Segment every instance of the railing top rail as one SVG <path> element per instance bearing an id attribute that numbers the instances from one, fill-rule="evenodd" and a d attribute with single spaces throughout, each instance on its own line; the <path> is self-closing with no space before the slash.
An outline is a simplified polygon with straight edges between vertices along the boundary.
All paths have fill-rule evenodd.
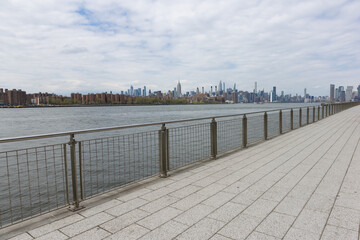
<path id="1" fill-rule="evenodd" d="M 171 124 L 188 122 L 205 120 L 233 117 L 245 115 L 258 114 L 266 112 L 272 112 L 282 110 L 287 110 L 300 108 L 302 107 L 295 107 L 293 108 L 282 108 L 263 111 L 252 112 L 236 114 L 228 115 L 224 115 L 208 117 L 189 119 L 176 120 L 174 121 L 157 122 L 145 124 L 140 124 L 128 125 L 112 127 L 100 128 L 80 130 L 63 132 L 47 134 L 34 135 L 9 138 L 0 138 L 0 143 L 18 142 L 19 141 L 32 140 L 48 138 L 57 137 L 68 136 L 72 134 L 83 134 L 100 132 L 107 131 L 121 130 L 124 129 L 144 127 L 160 125 L 165 124 Z"/>

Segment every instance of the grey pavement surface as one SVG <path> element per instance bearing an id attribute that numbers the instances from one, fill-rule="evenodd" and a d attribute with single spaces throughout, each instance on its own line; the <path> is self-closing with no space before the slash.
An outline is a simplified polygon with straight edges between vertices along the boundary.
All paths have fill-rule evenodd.
<path id="1" fill-rule="evenodd" d="M 83 239 L 87 240 L 104 239 L 222 239 L 359 239 L 360 205 L 360 105 L 304 127 L 218 159 L 205 162 L 181 171 L 175 172 L 165 179 L 155 178 L 124 190 L 117 190 L 115 194 L 106 194 L 97 202 L 86 201 L 81 204 L 87 207 L 80 211 L 73 212 L 63 209 L 0 230 L 0 238 L 16 240 L 39 239 Z"/>

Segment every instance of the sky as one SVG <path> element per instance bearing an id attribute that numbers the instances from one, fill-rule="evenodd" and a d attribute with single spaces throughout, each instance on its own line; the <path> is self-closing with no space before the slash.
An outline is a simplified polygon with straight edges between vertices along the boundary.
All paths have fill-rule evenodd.
<path id="1" fill-rule="evenodd" d="M 203 87 L 208 91 L 211 86 L 218 85 L 220 80 L 226 83 L 226 87 L 232 87 L 235 82 L 238 89 L 252 91 L 256 80 L 259 89 L 271 90 L 274 85 L 278 91 L 294 94 L 303 94 L 305 87 L 310 95 L 329 95 L 329 84 L 357 87 L 360 83 L 360 1 L 330 0 L 262 0 L 211 0 L 151 1 L 127 0 L 123 1 L 103 0 L 99 1 L 47 0 L 1 0 L 0 9 L 0 88 L 22 89 L 28 92 L 53 92 L 67 95 L 73 92 L 87 93 L 92 92 L 118 92 L 129 89 L 131 84 L 137 88 L 145 86 L 153 91 L 173 89 L 180 79 L 183 92 Z"/>

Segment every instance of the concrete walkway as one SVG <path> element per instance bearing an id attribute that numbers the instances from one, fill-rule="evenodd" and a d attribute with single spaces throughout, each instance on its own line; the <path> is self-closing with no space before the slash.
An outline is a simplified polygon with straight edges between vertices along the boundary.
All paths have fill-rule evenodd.
<path id="1" fill-rule="evenodd" d="M 64 209 L 0 230 L 1 240 L 16 235 L 13 239 L 157 239 L 285 239 L 359 239 L 360 203 L 360 105 L 300 129 L 285 134 L 265 142 L 216 160 L 204 162 L 181 172 L 174 173 L 167 179 L 154 178 L 126 190 L 121 190 L 82 203 L 86 208 L 75 213 Z"/>

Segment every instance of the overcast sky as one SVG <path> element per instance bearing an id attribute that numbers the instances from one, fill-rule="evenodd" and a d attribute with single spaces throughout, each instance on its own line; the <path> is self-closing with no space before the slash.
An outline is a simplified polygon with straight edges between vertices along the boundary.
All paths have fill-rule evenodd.
<path id="1" fill-rule="evenodd" d="M 46 91 L 61 94 L 127 90 L 132 85 L 137 88 L 145 85 L 152 90 L 165 90 L 174 88 L 178 80 L 181 80 L 183 92 L 203 87 L 207 90 L 221 81 L 232 87 L 236 83 L 238 89 L 252 91 L 256 80 L 260 89 L 271 90 L 272 86 L 277 86 L 278 91 L 303 94 L 304 88 L 312 95 L 329 95 L 329 84 L 358 86 L 360 82 L 360 1 L 324 0 L 280 0 L 263 1 L 249 0 L 220 1 L 216 0 L 147 1 L 127 0 L 123 1 L 101 0 L 94 1 L 48 0 L 0 0 L 0 88 L 20 88 L 29 92 Z"/>

